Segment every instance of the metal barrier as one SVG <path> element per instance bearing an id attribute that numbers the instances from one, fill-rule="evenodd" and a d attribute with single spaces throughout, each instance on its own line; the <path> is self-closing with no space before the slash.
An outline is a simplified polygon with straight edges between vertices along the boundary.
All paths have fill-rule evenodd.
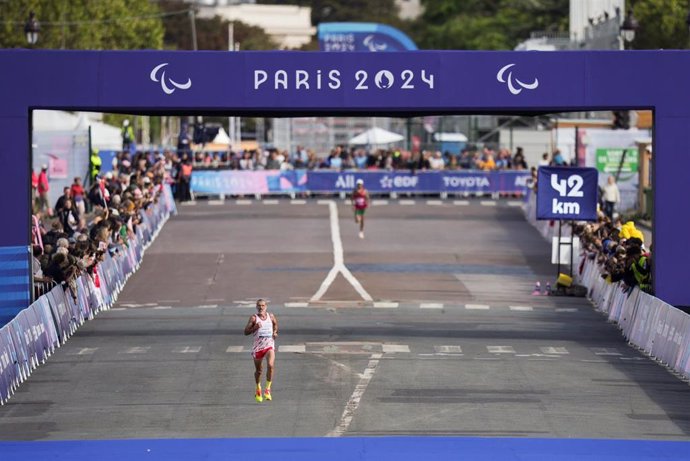
<path id="1" fill-rule="evenodd" d="M 641 291 L 637 287 L 630 289 L 620 282 L 611 283 L 602 278 L 600 269 L 595 260 L 590 260 L 586 254 L 580 257 L 578 266 L 580 270 L 576 272 L 574 280 L 588 288 L 588 297 L 597 309 L 607 315 L 608 319 L 617 324 L 625 338 L 633 345 L 652 358 L 658 361 L 685 379 L 690 379 L 690 315 L 655 297 Z M 536 221 L 535 216 L 535 197 L 533 193 L 525 207 L 526 218 L 550 243 L 554 235 L 555 226 L 550 226 L 548 221 Z"/>
<path id="2" fill-rule="evenodd" d="M 158 203 L 141 212 L 143 222 L 138 226 L 136 237 L 130 239 L 128 246 L 123 246 L 115 257 L 106 252 L 105 259 L 96 269 L 97 278 L 86 274 L 80 276 L 72 287 L 66 284 L 41 287 L 47 291 L 27 308 L 23 310 L 7 324 L 0 329 L 0 404 L 4 404 L 38 365 L 45 362 L 55 350 L 67 341 L 85 321 L 93 319 L 100 311 L 110 309 L 127 280 L 138 268 L 145 251 L 156 237 L 168 217 L 177 212 L 170 188 L 166 186 L 162 191 Z"/>

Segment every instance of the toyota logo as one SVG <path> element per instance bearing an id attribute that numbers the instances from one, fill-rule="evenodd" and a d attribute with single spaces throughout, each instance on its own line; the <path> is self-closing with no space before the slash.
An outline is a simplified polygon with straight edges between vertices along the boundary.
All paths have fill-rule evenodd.
<path id="1" fill-rule="evenodd" d="M 150 75 L 150 79 L 155 82 L 160 82 L 162 90 L 164 91 L 164 93 L 169 95 L 175 92 L 176 88 L 177 89 L 185 90 L 190 88 L 192 84 L 191 79 L 188 78 L 186 83 L 179 83 L 175 81 L 171 78 L 166 76 L 166 72 L 164 69 L 161 73 L 160 78 L 158 76 L 158 72 L 170 63 L 162 63 L 157 66 L 151 71 Z"/>
<path id="2" fill-rule="evenodd" d="M 537 88 L 539 84 L 538 80 L 536 77 L 533 82 L 528 84 L 523 82 L 518 79 L 513 77 L 513 72 L 511 71 L 508 72 L 507 79 L 504 75 L 506 71 L 515 66 L 515 62 L 507 65 L 500 69 L 496 76 L 497 80 L 502 83 L 507 83 L 508 88 L 512 95 L 516 95 L 520 94 L 523 89 L 527 89 L 532 90 Z"/>

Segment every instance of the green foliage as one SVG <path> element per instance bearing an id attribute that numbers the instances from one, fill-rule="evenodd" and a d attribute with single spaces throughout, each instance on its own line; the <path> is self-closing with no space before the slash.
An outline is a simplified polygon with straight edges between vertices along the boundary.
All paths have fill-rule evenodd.
<path id="1" fill-rule="evenodd" d="M 209 50 L 228 51 L 228 29 L 231 22 L 219 16 L 211 18 L 200 18 L 196 16 L 195 21 L 197 40 L 197 50 Z M 193 49 L 191 21 L 189 15 L 175 15 L 164 18 L 165 34 L 164 42 L 166 48 L 189 50 Z M 234 41 L 240 43 L 240 50 L 269 50 L 276 49 L 279 47 L 262 28 L 254 26 L 238 21 L 234 21 Z M 178 0 L 161 2 L 162 11 L 173 12 L 190 8 L 189 4 Z"/>
<path id="2" fill-rule="evenodd" d="M 633 3 L 633 13 L 639 24 L 635 39 L 630 48 L 635 49 L 686 49 L 688 45 L 688 30 L 685 21 L 688 14 L 688 4 L 686 0 L 644 0 Z"/>
<path id="3" fill-rule="evenodd" d="M 531 31 L 545 31 L 554 32 L 567 30 L 569 13 L 569 0 L 465 0 L 461 1 L 449 0 L 423 0 L 425 12 L 410 29 L 413 38 L 421 49 L 465 49 L 469 50 L 490 49 L 498 50 L 505 49 L 512 49 L 521 41 L 529 37 Z"/>
<path id="4" fill-rule="evenodd" d="M 157 5 L 146 0 L 5 0 L 0 9 L 0 48 L 28 47 L 24 32 L 24 24 L 28 18 L 30 11 L 34 11 L 41 28 L 36 48 L 93 49 L 161 49 L 163 42 L 163 29 Z"/>

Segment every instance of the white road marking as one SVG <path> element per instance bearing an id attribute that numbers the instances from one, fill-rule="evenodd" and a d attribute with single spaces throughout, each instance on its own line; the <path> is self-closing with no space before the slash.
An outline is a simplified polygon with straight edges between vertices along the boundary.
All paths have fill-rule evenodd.
<path id="1" fill-rule="evenodd" d="M 290 308 L 305 308 L 309 306 L 309 303 L 305 302 L 287 302 L 289 303 L 285 303 L 284 306 Z"/>
<path id="2" fill-rule="evenodd" d="M 545 354 L 551 354 L 562 355 L 569 354 L 568 350 L 564 347 L 540 347 L 540 350 Z"/>
<path id="3" fill-rule="evenodd" d="M 398 308 L 399 304 L 400 303 L 394 302 L 374 302 L 373 307 L 376 308 Z"/>
<path id="4" fill-rule="evenodd" d="M 252 201 L 250 200 L 244 200 L 240 199 L 235 201 L 236 205 L 251 205 L 252 203 Z"/>
<path id="5" fill-rule="evenodd" d="M 465 200 L 456 200 L 452 202 L 454 203 L 453 204 L 457 206 L 467 206 L 470 204 L 469 201 Z"/>
<path id="6" fill-rule="evenodd" d="M 157 306 L 152 308 L 155 310 L 165 310 L 170 309 L 173 307 L 171 306 Z"/>
<path id="7" fill-rule="evenodd" d="M 373 299 L 349 270 L 344 263 L 343 249 L 340 234 L 338 215 L 338 209 L 335 201 L 330 201 L 329 205 L 330 223 L 334 257 L 334 264 L 324 280 L 318 291 L 312 297 L 311 302 L 319 301 L 326 292 L 335 279 L 338 273 L 342 273 L 345 278 L 355 289 L 365 301 L 373 301 Z"/>
<path id="8" fill-rule="evenodd" d="M 507 204 L 507 206 L 512 207 L 518 207 L 522 206 L 524 202 L 518 201 L 508 201 Z"/>
<path id="9" fill-rule="evenodd" d="M 223 302 L 226 300 L 223 298 L 219 298 L 215 299 L 215 298 L 213 299 L 208 299 L 205 301 L 212 302 Z"/>
<path id="10" fill-rule="evenodd" d="M 388 205 L 390 201 L 386 200 L 382 200 L 378 199 L 380 200 L 373 200 L 372 203 L 373 206 Z"/>
<path id="11" fill-rule="evenodd" d="M 80 348 L 78 351 L 71 353 L 67 355 L 92 355 L 99 348 Z"/>
<path id="12" fill-rule="evenodd" d="M 196 306 L 197 308 L 202 309 L 213 309 L 218 308 L 218 305 L 216 304 L 210 304 L 208 305 L 204 305 Z"/>
<path id="13" fill-rule="evenodd" d="M 487 346 L 487 349 L 489 353 L 498 354 L 502 354 L 506 353 L 510 354 L 514 354 L 516 353 L 513 347 L 511 346 Z"/>
<path id="14" fill-rule="evenodd" d="M 121 308 L 112 308 L 109 310 L 114 311 L 122 311 L 127 310 L 127 309 L 123 307 Z"/>
<path id="15" fill-rule="evenodd" d="M 191 346 L 193 347 L 187 346 L 183 346 L 185 347 L 177 347 L 173 349 L 173 353 L 196 353 L 200 352 L 201 348 L 200 346 Z"/>
<path id="16" fill-rule="evenodd" d="M 179 300 L 158 300 L 159 305 L 160 304 L 174 303 L 178 303 L 181 301 Z"/>
<path id="17" fill-rule="evenodd" d="M 509 309 L 512 311 L 533 311 L 533 307 L 529 306 L 509 306 Z"/>
<path id="18" fill-rule="evenodd" d="M 147 346 L 145 347 L 130 347 L 126 349 L 123 353 L 128 354 L 134 354 L 147 353 L 150 349 L 151 348 Z"/>
<path id="19" fill-rule="evenodd" d="M 306 200 L 298 199 L 293 199 L 295 200 L 291 200 L 290 203 L 292 205 L 304 205 L 308 202 Z"/>
<path id="20" fill-rule="evenodd" d="M 617 349 L 611 348 L 591 348 L 592 351 L 595 355 L 600 356 L 622 356 L 623 354 L 619 353 Z"/>
<path id="21" fill-rule="evenodd" d="M 325 436 L 330 437 L 337 437 L 341 436 L 347 431 L 355 413 L 360 403 L 361 399 L 373 376 L 383 354 L 372 354 L 367 366 L 364 371 L 353 393 L 350 397 L 347 403 L 337 426 Z"/>
<path id="22" fill-rule="evenodd" d="M 472 304 L 466 304 L 465 307 L 465 309 L 470 310 L 486 310 L 490 309 L 490 306 L 486 305 Z"/>
<path id="23" fill-rule="evenodd" d="M 329 205 L 331 202 L 331 200 L 317 200 L 317 204 L 320 205 Z"/>
<path id="24" fill-rule="evenodd" d="M 455 345 L 442 345 L 438 346 L 434 346 L 434 349 L 436 353 L 462 353 L 462 349 L 461 346 Z"/>
<path id="25" fill-rule="evenodd" d="M 421 303 L 420 306 L 421 309 L 443 309 L 444 305 L 443 303 Z"/>
<path id="26" fill-rule="evenodd" d="M 480 205 L 483 206 L 493 206 L 493 207 L 497 206 L 497 202 L 495 201 L 480 201 Z"/>
<path id="27" fill-rule="evenodd" d="M 427 200 L 426 203 L 427 205 L 434 206 L 441 206 L 443 205 L 443 201 L 439 200 Z"/>
<path id="28" fill-rule="evenodd" d="M 576 308 L 557 308 L 556 307 L 555 312 L 576 312 L 579 310 Z"/>
<path id="29" fill-rule="evenodd" d="M 382 347 L 382 351 L 385 353 L 409 353 L 410 351 L 409 346 L 407 345 L 387 344 L 383 344 Z"/>
<path id="30" fill-rule="evenodd" d="M 279 352 L 304 353 L 305 353 L 307 347 L 303 344 L 300 345 L 283 345 L 279 346 Z"/>
<path id="31" fill-rule="evenodd" d="M 230 346 L 226 349 L 226 353 L 240 353 L 244 351 L 244 347 L 242 346 Z"/>
<path id="32" fill-rule="evenodd" d="M 197 202 L 195 201 L 188 201 L 180 203 L 182 204 L 180 205 L 184 206 L 193 206 L 197 204 Z"/>
<path id="33" fill-rule="evenodd" d="M 399 205 L 407 206 L 411 205 L 415 205 L 415 200 L 400 200 L 399 203 Z"/>
<path id="34" fill-rule="evenodd" d="M 278 200 L 270 199 L 267 199 L 262 201 L 262 203 L 265 205 L 278 205 L 279 203 L 279 201 Z"/>
<path id="35" fill-rule="evenodd" d="M 225 200 L 209 200 L 208 203 L 209 205 L 213 205 L 217 206 L 219 205 L 223 205 L 225 204 Z"/>

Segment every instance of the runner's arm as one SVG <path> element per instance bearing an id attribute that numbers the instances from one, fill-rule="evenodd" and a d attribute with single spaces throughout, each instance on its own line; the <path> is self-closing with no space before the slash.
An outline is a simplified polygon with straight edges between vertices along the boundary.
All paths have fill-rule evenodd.
<path id="1" fill-rule="evenodd" d="M 273 327 L 273 338 L 275 339 L 278 335 L 278 322 L 276 318 L 273 314 L 270 314 L 271 316 Z"/>
<path id="2" fill-rule="evenodd" d="M 249 335 L 253 333 L 260 327 L 256 321 L 256 316 L 252 315 L 244 329 L 244 335 Z"/>

